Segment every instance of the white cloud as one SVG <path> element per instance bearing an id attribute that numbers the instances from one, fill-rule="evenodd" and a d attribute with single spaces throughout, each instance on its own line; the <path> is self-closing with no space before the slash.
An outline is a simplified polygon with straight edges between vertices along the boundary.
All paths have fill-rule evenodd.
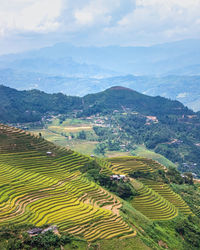
<path id="1" fill-rule="evenodd" d="M 102 1 L 93 1 L 91 2 L 86 6 L 80 9 L 76 9 L 74 13 L 75 19 L 77 23 L 77 24 L 84 25 L 94 25 L 98 23 L 110 24 L 109 23 L 112 13 L 112 9 L 110 9 L 106 3 L 107 2 L 100 0 Z"/>
<path id="2" fill-rule="evenodd" d="M 119 9 L 121 4 L 122 0 L 88 0 L 82 1 L 79 5 L 79 0 L 77 0 L 75 5 L 70 4 L 71 1 L 68 1 L 68 14 L 71 15 L 71 26 L 72 24 L 75 29 L 81 29 L 84 27 L 88 28 L 87 27 L 91 28 L 92 27 L 109 26 L 111 21 L 112 21 L 112 17 L 116 9 Z M 68 23 L 64 23 L 65 26 Z"/>
<path id="3" fill-rule="evenodd" d="M 188 96 L 188 93 L 184 92 L 185 93 L 180 93 L 175 97 L 178 98 L 184 98 Z"/>
<path id="4" fill-rule="evenodd" d="M 47 32 L 55 30 L 59 27 L 59 23 L 56 19 L 60 16 L 62 4 L 62 0 L 9 0 L 3 1 L 5 0 L 0 0 L 0 35 L 6 35 L 11 33 L 22 32 Z"/>
<path id="5" fill-rule="evenodd" d="M 148 44 L 149 43 L 155 43 L 157 38 L 157 43 L 166 41 L 180 39 L 197 37 L 200 32 L 199 20 L 200 18 L 200 0 L 136 0 L 136 7 L 134 10 L 123 17 L 121 19 L 115 26 L 106 28 L 106 34 L 111 33 L 114 35 L 125 34 L 125 39 L 129 38 L 131 39 L 130 33 L 133 33 L 132 37 L 133 41 L 138 38 L 138 41 Z M 129 39 L 129 44 L 132 42 Z"/>
<path id="6" fill-rule="evenodd" d="M 100 45 L 116 44 L 125 45 L 146 45 L 183 39 L 188 38 L 200 38 L 200 0 L 0 0 L 0 38 L 17 35 L 23 39 L 23 35 L 31 37 L 37 39 L 37 44 L 41 34 L 43 41 L 45 34 L 48 41 L 57 37 L 72 43 Z"/>

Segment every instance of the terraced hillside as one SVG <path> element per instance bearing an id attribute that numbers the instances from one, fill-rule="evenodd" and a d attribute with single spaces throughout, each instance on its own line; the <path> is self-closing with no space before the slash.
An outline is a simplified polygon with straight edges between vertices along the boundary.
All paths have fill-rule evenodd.
<path id="1" fill-rule="evenodd" d="M 172 191 L 168 185 L 161 182 L 158 182 L 156 183 L 152 181 L 147 180 L 143 180 L 143 184 L 144 183 L 150 188 L 157 193 L 163 197 L 181 211 L 182 213 L 187 214 L 191 214 L 191 211 L 187 204 L 186 204 L 180 196 Z"/>
<path id="2" fill-rule="evenodd" d="M 126 173 L 126 174 L 138 171 L 147 172 L 152 172 L 158 169 L 162 169 L 163 167 L 162 165 L 157 162 L 153 161 L 153 160 L 141 157 L 128 156 L 126 157 L 119 157 L 109 158 L 108 160 L 111 164 L 110 168 L 114 171 L 116 171 L 119 173 Z"/>
<path id="3" fill-rule="evenodd" d="M 168 220 L 173 218 L 177 216 L 178 215 L 178 211 L 174 205 L 169 202 L 156 192 L 149 188 L 145 186 L 141 187 L 143 188 L 138 189 L 139 196 L 134 199 L 132 203 L 133 206 L 138 210 L 144 214 L 144 215 L 153 220 Z"/>
<path id="4" fill-rule="evenodd" d="M 80 235 L 89 241 L 93 241 L 97 239 L 109 239 L 115 237 L 127 237 L 134 236 L 136 233 L 132 227 L 125 222 L 119 214 L 119 210 L 121 204 L 117 197 L 86 178 L 81 173 L 81 169 L 94 160 L 72 151 L 60 148 L 40 137 L 34 136 L 24 131 L 1 124 L 0 127 L 0 226 L 10 223 L 20 224 L 21 223 L 31 223 L 40 226 L 47 223 L 56 224 L 61 231 L 66 231 L 75 235 Z"/>
<path id="5" fill-rule="evenodd" d="M 138 182 L 138 180 L 131 179 L 131 183 L 137 191 L 138 195 L 133 199 L 132 204 L 136 209 L 152 220 L 169 220 L 175 218 L 180 212 L 187 215 L 192 214 L 192 213 L 189 207 L 178 194 L 174 193 L 171 189 L 169 185 L 159 182 L 141 178 Z M 118 157 L 107 159 L 110 164 L 110 169 L 116 174 L 128 174 L 133 173 L 138 171 L 144 173 L 152 173 L 157 170 L 166 169 L 162 165 L 149 159 L 147 159 L 140 157 Z"/>

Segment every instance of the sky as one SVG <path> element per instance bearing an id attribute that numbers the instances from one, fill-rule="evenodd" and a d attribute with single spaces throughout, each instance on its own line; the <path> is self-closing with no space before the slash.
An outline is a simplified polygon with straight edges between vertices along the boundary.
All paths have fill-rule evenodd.
<path id="1" fill-rule="evenodd" d="M 155 44 L 187 39 L 200 39 L 200 0 L 5 0 L 0 0 L 0 54 L 15 52 L 52 45 L 59 42 L 66 42 L 74 45 L 83 46 L 105 46 L 109 45 L 132 46 L 149 46 Z"/>

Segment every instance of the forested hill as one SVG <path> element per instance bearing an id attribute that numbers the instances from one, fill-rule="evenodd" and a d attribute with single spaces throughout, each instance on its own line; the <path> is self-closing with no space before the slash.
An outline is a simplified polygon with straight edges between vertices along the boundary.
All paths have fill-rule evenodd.
<path id="1" fill-rule="evenodd" d="M 127 111 L 129 110 L 138 112 L 147 115 L 159 115 L 166 114 L 164 115 L 177 114 L 181 115 L 186 114 L 192 114 L 193 112 L 186 107 L 181 103 L 177 101 L 170 100 L 159 96 L 155 97 L 148 96 L 135 91 L 131 89 L 119 86 L 115 86 L 108 89 L 102 92 L 95 94 L 90 94 L 83 97 L 85 110 L 92 113 L 101 112 L 109 112 L 114 110 L 123 111 Z"/>
<path id="2" fill-rule="evenodd" d="M 20 122 L 18 123 L 39 121 L 45 115 L 49 113 L 54 114 L 63 113 L 67 113 L 73 109 L 77 109 L 81 106 L 82 100 L 78 97 L 73 97 L 64 95 L 60 93 L 56 94 L 47 94 L 41 91 L 36 90 L 24 91 L 18 91 L 14 89 L 0 85 L 0 122 L 8 122 L 13 123 Z"/>
<path id="3" fill-rule="evenodd" d="M 116 110 L 121 111 L 135 111 L 147 115 L 185 115 L 194 114 L 194 112 L 190 110 L 178 101 L 174 101 L 161 97 L 152 97 L 145 95 L 139 93 L 130 89 L 122 87 L 113 87 L 102 92 L 88 95 L 82 98 L 78 97 L 67 96 L 61 93 L 55 94 L 47 94 L 37 90 L 23 91 L 19 91 L 0 85 L 0 122 L 17 123 L 40 121 L 44 115 L 51 114 L 68 114 L 76 110 L 80 111 L 80 115 L 89 115 L 99 113 L 108 113 Z"/>

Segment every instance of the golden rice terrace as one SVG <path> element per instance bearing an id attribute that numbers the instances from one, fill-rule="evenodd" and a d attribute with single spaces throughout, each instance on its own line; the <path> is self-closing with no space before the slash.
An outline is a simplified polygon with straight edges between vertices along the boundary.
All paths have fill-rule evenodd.
<path id="1" fill-rule="evenodd" d="M 69 150 L 55 146 L 55 145 L 46 141 L 42 137 L 37 137 L 19 129 L 9 127 L 5 125 L 0 125 L 0 226 L 10 223 L 20 224 L 21 223 L 31 223 L 40 226 L 46 224 L 56 224 L 60 231 L 67 232 L 78 236 L 80 235 L 89 241 L 93 241 L 97 239 L 109 239 L 115 237 L 130 237 L 136 234 L 135 230 L 123 220 L 119 213 L 119 209 L 121 204 L 118 198 L 96 184 L 81 175 L 80 168 L 84 167 L 91 159 Z"/>
<path id="2" fill-rule="evenodd" d="M 56 224 L 60 231 L 83 237 L 88 241 L 94 241 L 100 239 L 109 239 L 115 237 L 122 239 L 132 237 L 136 235 L 136 231 L 129 222 L 122 217 L 120 211 L 122 204 L 119 198 L 87 178 L 82 174 L 81 169 L 85 168 L 93 159 L 67 149 L 56 146 L 39 136 L 34 136 L 27 132 L 1 124 L 0 125 L 0 227 L 10 223 L 19 224 L 29 223 L 39 226 L 46 224 Z M 137 195 L 130 201 L 130 205 L 151 220 L 170 220 L 176 217 L 180 212 L 187 215 L 192 213 L 188 206 L 179 195 L 173 192 L 167 184 L 145 180 L 137 180 L 129 178 L 130 183 L 137 191 Z M 163 166 L 149 159 L 138 157 L 115 157 L 108 160 L 100 159 L 95 160 L 101 167 L 101 173 L 108 176 L 113 174 L 126 175 L 134 171 L 147 172 L 151 173 L 155 171 L 163 168 Z"/>

